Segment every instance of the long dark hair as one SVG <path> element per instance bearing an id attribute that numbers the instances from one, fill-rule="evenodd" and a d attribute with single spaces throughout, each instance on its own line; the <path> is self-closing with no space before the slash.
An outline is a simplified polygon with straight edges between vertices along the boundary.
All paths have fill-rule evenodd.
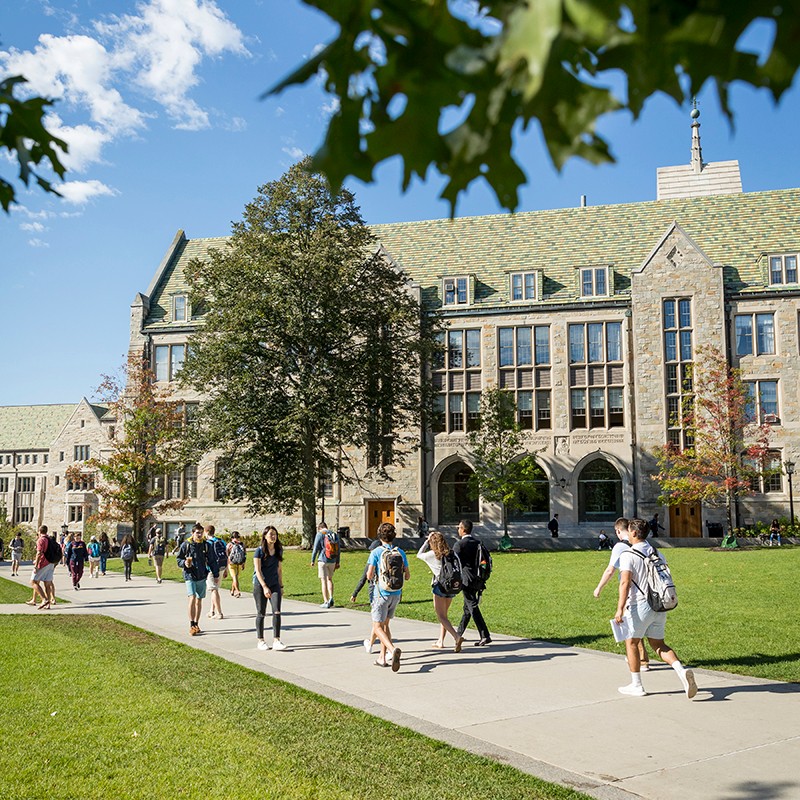
<path id="1" fill-rule="evenodd" d="M 274 531 L 276 535 L 275 550 L 275 555 L 280 563 L 283 558 L 283 546 L 280 541 L 277 529 L 274 526 L 270 525 L 263 530 L 261 542 L 262 558 L 268 556 L 269 552 L 269 545 L 267 539 L 267 535 L 269 531 Z"/>

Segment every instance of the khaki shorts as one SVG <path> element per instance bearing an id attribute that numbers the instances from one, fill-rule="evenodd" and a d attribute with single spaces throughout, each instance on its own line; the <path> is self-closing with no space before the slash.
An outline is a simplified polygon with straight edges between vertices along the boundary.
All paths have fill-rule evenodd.
<path id="1" fill-rule="evenodd" d="M 227 568 L 230 574 L 238 576 L 242 571 L 244 567 L 244 564 L 238 564 L 228 563 Z"/>
<path id="2" fill-rule="evenodd" d="M 335 571 L 336 566 L 336 562 L 326 562 L 318 561 L 318 575 L 319 579 L 326 578 L 332 579 Z"/>

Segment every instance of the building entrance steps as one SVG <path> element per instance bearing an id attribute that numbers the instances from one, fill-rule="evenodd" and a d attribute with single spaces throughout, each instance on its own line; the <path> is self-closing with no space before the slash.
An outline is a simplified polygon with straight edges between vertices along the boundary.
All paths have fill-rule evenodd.
<path id="1" fill-rule="evenodd" d="M 346 608 L 322 609 L 315 604 L 284 600 L 281 639 L 288 648 L 282 652 L 257 650 L 252 596 L 223 597 L 225 619 L 204 621 L 202 636 L 189 637 L 184 584 L 139 577 L 126 583 L 120 573 L 109 573 L 105 578 L 87 582 L 80 592 L 69 591 L 70 603 L 46 612 L 20 604 L 0 606 L 0 614 L 103 614 L 282 679 L 471 752 L 487 756 L 600 799 L 647 798 L 651 800 L 725 800 L 775 797 L 800 798 L 800 686 L 695 668 L 699 692 L 690 702 L 673 670 L 655 661 L 643 676 L 647 697 L 622 696 L 617 689 L 630 679 L 623 656 L 494 634 L 491 646 L 475 648 L 476 632 L 470 628 L 462 653 L 432 649 L 438 625 L 398 618 L 392 622 L 393 635 L 403 652 L 399 673 L 376 669 L 362 642 L 371 627 L 368 612 Z M 68 579 L 60 568 L 55 581 L 63 595 Z M 3 563 L 0 576 L 10 579 L 10 567 Z M 27 584 L 27 575 L 11 579 Z"/>

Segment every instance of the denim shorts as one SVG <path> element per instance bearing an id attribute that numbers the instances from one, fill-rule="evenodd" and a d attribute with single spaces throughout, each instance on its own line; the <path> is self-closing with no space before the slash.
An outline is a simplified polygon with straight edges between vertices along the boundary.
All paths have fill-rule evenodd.
<path id="1" fill-rule="evenodd" d="M 373 622 L 382 623 L 392 619 L 401 598 L 401 591 L 395 594 L 383 595 L 376 589 L 371 606 L 371 617 Z"/>
<path id="2" fill-rule="evenodd" d="M 206 579 L 200 580 L 186 580 L 185 582 L 187 589 L 187 595 L 190 597 L 195 597 L 200 599 L 204 599 L 206 595 Z"/>

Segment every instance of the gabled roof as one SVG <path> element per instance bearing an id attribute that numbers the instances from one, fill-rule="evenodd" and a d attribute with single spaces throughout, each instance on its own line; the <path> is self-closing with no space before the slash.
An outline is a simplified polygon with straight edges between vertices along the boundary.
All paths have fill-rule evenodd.
<path id="1" fill-rule="evenodd" d="M 68 404 L 23 406 L 0 406 L 0 450 L 47 450 L 60 432 L 77 407 L 75 403 Z"/>
<path id="2" fill-rule="evenodd" d="M 543 274 L 541 306 L 578 300 L 578 267 L 607 265 L 612 269 L 614 293 L 623 293 L 629 288 L 631 272 L 640 267 L 675 221 L 712 263 L 723 267 L 725 284 L 729 290 L 775 290 L 767 284 L 765 252 L 800 252 L 800 188 L 765 192 L 730 194 L 611 205 L 582 207 L 476 217 L 376 225 L 371 229 L 390 258 L 423 288 L 423 296 L 429 305 L 437 305 L 442 278 L 466 274 L 475 275 L 475 307 L 500 307 L 509 302 L 509 272 L 537 269 Z M 187 289 L 184 272 L 188 262 L 226 244 L 227 238 L 183 240 L 175 250 L 160 277 L 145 327 L 166 325 L 169 294 Z"/>

